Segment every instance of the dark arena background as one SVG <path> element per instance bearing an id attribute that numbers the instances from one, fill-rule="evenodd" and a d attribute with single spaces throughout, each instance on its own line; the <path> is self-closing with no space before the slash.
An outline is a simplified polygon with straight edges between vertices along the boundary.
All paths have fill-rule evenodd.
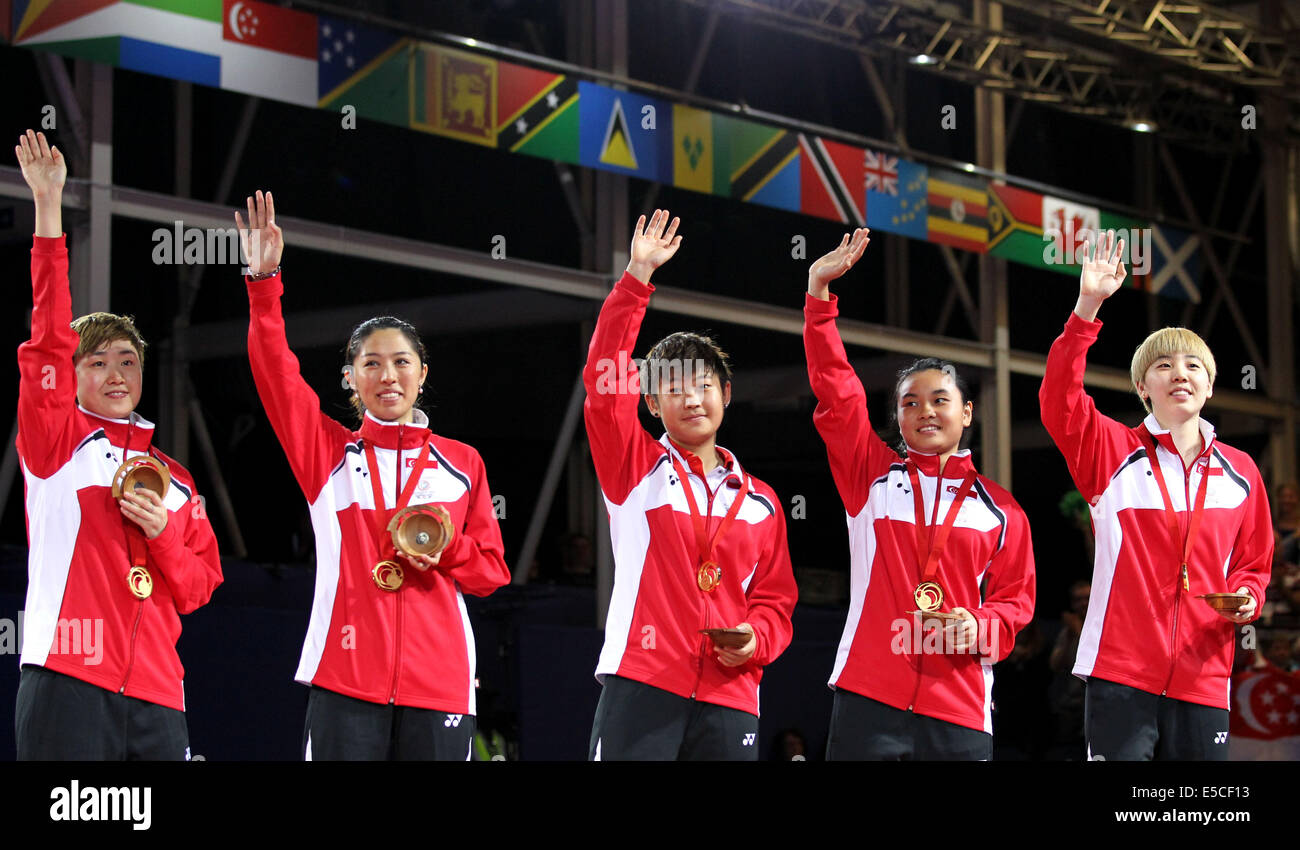
<path id="1" fill-rule="evenodd" d="M 478 649 L 480 728 L 499 733 L 510 761 L 584 760 L 599 688 L 593 677 L 612 580 L 609 533 L 582 423 L 580 373 L 599 305 L 626 263 L 633 223 L 658 207 L 680 216 L 684 247 L 659 274 L 636 354 L 674 329 L 711 331 L 734 359 L 734 395 L 718 439 L 781 496 L 799 591 L 792 644 L 762 678 L 761 759 L 821 761 L 832 702 L 827 682 L 846 615 L 849 580 L 845 515 L 816 430 L 800 332 L 808 266 L 856 225 L 873 229 L 865 259 L 835 286 L 848 353 L 869 394 L 871 419 L 888 442 L 894 374 L 917 356 L 950 358 L 977 387 L 969 442 L 980 470 L 1010 489 L 1030 517 L 1038 575 L 1037 615 L 995 674 L 995 760 L 1082 760 L 1082 710 L 1053 651 L 1090 566 L 1090 531 L 1064 462 L 1040 423 L 1037 393 L 1046 355 L 1078 296 L 1078 271 L 1057 250 L 1087 228 L 1131 233 L 1130 278 L 1103 310 L 1104 331 L 1091 353 L 1087 387 L 1103 412 L 1133 426 L 1144 414 L 1127 381 L 1133 345 L 1158 326 L 1186 325 L 1204 336 L 1218 359 L 1218 381 L 1205 413 L 1224 440 L 1254 456 L 1273 497 L 1297 476 L 1295 290 L 1300 277 L 1300 2 L 1166 4 L 1144 0 L 898 0 L 487 0 L 258 3 L 227 0 L 1 0 L 0 265 L 6 285 L 0 332 L 10 353 L 29 336 L 32 201 L 9 147 L 27 127 L 43 130 L 70 162 L 64 207 L 76 315 L 100 308 L 134 315 L 149 345 L 140 414 L 160 424 L 156 444 L 193 471 L 220 542 L 225 580 L 208 605 L 182 619 L 191 750 L 211 762 L 297 760 L 308 690 L 292 681 L 312 601 L 315 553 L 307 508 L 254 389 L 247 357 L 248 300 L 228 228 L 253 189 L 272 189 L 285 240 L 283 299 L 290 343 L 326 411 L 352 424 L 340 372 L 351 327 L 371 315 L 398 314 L 419 328 L 430 351 L 426 407 L 434 432 L 473 444 L 485 461 L 514 581 L 485 599 L 467 598 Z M 0 639 L 0 759 L 12 759 L 17 631 L 26 590 L 26 531 L 11 404 L 0 423 Z M 1265 615 L 1237 644 L 1239 675 L 1299 678 L 1300 565 L 1277 560 Z M 1233 758 L 1300 758 L 1300 721 L 1258 719 L 1240 731 L 1234 703 Z M 0 393 L 17 398 L 17 369 L 8 369 Z"/>

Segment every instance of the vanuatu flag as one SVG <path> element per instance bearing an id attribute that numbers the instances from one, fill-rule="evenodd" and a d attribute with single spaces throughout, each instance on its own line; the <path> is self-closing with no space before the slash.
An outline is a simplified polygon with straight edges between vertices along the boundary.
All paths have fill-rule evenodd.
<path id="1" fill-rule="evenodd" d="M 928 172 L 927 187 L 928 212 L 927 223 L 927 240 L 980 253 L 986 252 L 988 238 L 986 212 L 987 199 L 987 180 L 973 175 L 931 167 Z"/>
<path id="2" fill-rule="evenodd" d="M 1018 263 L 1047 269 L 1060 268 L 1046 263 L 1045 257 L 1042 221 L 1043 195 L 1007 185 L 989 184 L 988 189 L 987 222 L 988 228 L 988 254 Z"/>

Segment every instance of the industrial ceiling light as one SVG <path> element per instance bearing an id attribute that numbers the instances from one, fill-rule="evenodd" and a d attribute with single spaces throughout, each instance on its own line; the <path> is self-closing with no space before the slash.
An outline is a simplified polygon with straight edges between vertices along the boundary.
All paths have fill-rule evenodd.
<path id="1" fill-rule="evenodd" d="M 908 61 L 912 64 L 917 65 L 931 65 L 936 64 L 940 61 L 938 58 L 927 53 L 921 53 L 910 57 Z"/>

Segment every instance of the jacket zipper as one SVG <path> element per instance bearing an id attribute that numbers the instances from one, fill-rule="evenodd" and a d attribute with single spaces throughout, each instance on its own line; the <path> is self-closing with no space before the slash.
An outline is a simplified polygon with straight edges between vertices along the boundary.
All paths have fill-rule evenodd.
<path id="1" fill-rule="evenodd" d="M 394 622 L 392 669 L 392 682 L 390 693 L 389 704 L 395 704 L 400 675 L 402 613 L 403 609 L 400 588 L 395 595 L 396 612 Z M 401 454 L 404 431 L 404 424 L 399 422 L 395 466 L 395 499 L 400 499 L 401 489 Z M 380 530 L 381 535 L 387 532 Z"/>
<path id="2" fill-rule="evenodd" d="M 137 615 L 133 627 L 130 644 L 130 648 L 128 662 L 122 683 L 119 689 L 119 694 L 124 694 L 126 686 L 133 668 L 134 662 L 136 642 L 139 627 L 142 619 L 145 600 L 138 600 L 137 611 Z"/>
<path id="3" fill-rule="evenodd" d="M 1182 553 L 1178 552 L 1180 563 L 1180 580 L 1175 585 L 1175 603 L 1170 641 L 1170 663 L 1169 674 L 1160 696 L 1166 696 L 1175 671 L 1177 658 L 1176 651 L 1177 632 L 1181 602 L 1183 591 L 1189 589 L 1188 565 L 1182 561 Z M 1185 502 L 1187 510 L 1189 526 L 1191 521 L 1191 513 L 1194 509 L 1190 500 L 1190 469 L 1185 467 L 1184 472 Z M 1192 461 L 1193 468 L 1199 459 L 1199 454 L 1197 458 Z"/>
<path id="4" fill-rule="evenodd" d="M 702 648 L 697 658 L 697 678 L 691 694 L 691 699 L 696 699 L 701 681 L 702 683 L 705 656 L 709 650 L 709 637 L 700 634 Z M 712 517 L 713 492 L 711 492 L 706 478 L 701 478 L 707 498 L 706 503 L 706 511 L 704 519 L 706 540 L 709 536 L 710 524 Z M 701 628 L 710 628 L 708 607 L 706 594 L 701 593 L 701 600 L 703 619 Z M 688 476 L 694 476 L 693 472 L 688 471 Z M 685 486 L 691 486 L 689 479 Z M 701 552 L 700 556 L 705 557 L 706 553 Z"/>
<path id="5" fill-rule="evenodd" d="M 119 689 L 119 694 L 124 694 L 134 663 L 136 643 L 140 624 L 142 620 L 145 600 L 138 600 L 137 613 L 133 626 L 129 648 L 128 662 L 121 685 Z M 134 418 L 128 418 L 127 436 L 123 446 L 122 455 L 123 463 L 127 460 L 130 447 L 134 424 Z M 129 539 L 127 544 L 128 558 L 130 554 Z M 126 532 L 129 537 L 130 532 L 128 528 Z M 145 454 L 150 454 L 146 449 Z"/>

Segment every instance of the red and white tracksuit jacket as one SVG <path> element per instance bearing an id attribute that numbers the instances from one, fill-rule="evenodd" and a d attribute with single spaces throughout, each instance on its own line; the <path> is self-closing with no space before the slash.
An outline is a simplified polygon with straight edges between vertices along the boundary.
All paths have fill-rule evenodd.
<path id="1" fill-rule="evenodd" d="M 301 377 L 298 361 L 287 345 L 280 298 L 284 288 L 279 275 L 265 280 L 247 282 L 250 301 L 249 354 L 255 382 L 269 418 L 309 505 L 317 551 L 316 596 L 295 680 L 363 700 L 462 714 L 475 714 L 475 645 L 462 592 L 484 597 L 510 581 L 482 458 L 471 446 L 431 433 L 426 415 L 416 409 L 413 424 L 386 423 L 366 414 L 359 432 L 353 432 L 321 411 L 320 400 Z M 385 507 L 393 510 L 425 444 L 431 447 L 430 459 L 409 504 L 437 503 L 449 511 L 456 534 L 442 555 L 438 566 L 425 572 L 404 564 L 405 581 L 397 591 L 382 590 L 372 579 L 372 568 L 384 558 L 375 525 L 375 502 L 364 444 L 374 445 Z"/>
<path id="2" fill-rule="evenodd" d="M 1076 486 L 1090 505 L 1096 548 L 1091 597 L 1074 668 L 1077 677 L 1092 676 L 1183 701 L 1227 709 L 1235 627 L 1195 596 L 1247 587 L 1260 610 L 1271 569 L 1273 538 L 1267 495 L 1256 466 L 1249 456 L 1216 440 L 1213 426 L 1200 419 L 1204 452 L 1186 469 L 1168 431 L 1149 414 L 1143 424 L 1159 444 L 1157 455 L 1184 536 L 1202 475 L 1210 475 L 1202 520 L 1188 566 L 1187 587 L 1183 586 L 1181 542 L 1176 550 L 1168 530 L 1164 501 L 1150 466 L 1150 444 L 1140 428 L 1131 428 L 1099 413 L 1083 386 L 1087 350 L 1095 341 L 1103 323 L 1086 321 L 1072 313 L 1049 353 L 1040 398 L 1042 421 L 1065 458 Z"/>
<path id="3" fill-rule="evenodd" d="M 789 558 L 783 509 L 772 488 L 750 476 L 751 490 L 744 492 L 744 472 L 731 452 L 718 448 L 725 462 L 705 476 L 699 458 L 674 446 L 666 435 L 657 442 L 638 422 L 639 380 L 631 354 L 653 287 L 625 273 L 605 301 L 594 332 L 583 377 L 587 393 L 585 419 L 594 463 L 608 512 L 615 564 L 615 581 L 607 617 L 605 641 L 596 671 L 597 678 L 613 673 L 688 698 L 758 714 L 758 687 L 764 666 L 775 660 L 792 640 L 791 615 L 798 595 Z M 707 517 L 709 536 L 714 533 L 737 497 L 745 500 L 720 544 L 716 559 L 722 570 L 721 583 L 709 593 L 701 590 L 697 582 L 698 548 L 690 510 L 672 462 L 674 456 L 686 471 L 700 512 Z M 711 640 L 698 632 L 704 628 L 734 627 L 743 621 L 753 625 L 757 643 L 753 657 L 741 667 L 729 668 L 718 663 Z"/>
<path id="4" fill-rule="evenodd" d="M 183 669 L 175 648 L 181 632 L 180 616 L 203 606 L 223 579 L 216 540 L 189 472 L 151 446 L 154 425 L 133 412 L 127 420 L 106 419 L 78 406 L 74 355 L 80 339 L 73 329 L 65 239 L 34 237 L 32 253 L 33 310 L 31 339 L 18 349 L 20 379 L 17 446 L 24 473 L 29 544 L 28 589 L 24 612 L 24 638 L 20 663 L 41 666 L 111 691 L 184 711 Z M 165 529 L 151 541 L 135 523 L 125 520 L 111 492 L 112 478 L 125 458 L 148 454 L 165 464 L 172 480 L 163 502 L 169 513 Z M 145 566 L 152 576 L 152 595 L 141 601 L 128 588 L 132 549 L 146 553 Z"/>
<path id="5" fill-rule="evenodd" d="M 851 562 L 850 609 L 830 680 L 832 688 L 842 688 L 903 710 L 991 733 L 993 664 L 1009 655 L 1016 635 L 1032 618 L 1035 596 L 1035 566 L 1029 527 L 1025 513 L 1003 487 L 978 475 L 956 517 L 938 564 L 937 581 L 946 593 L 941 611 L 963 606 L 978 619 L 977 653 L 945 653 L 929 628 L 919 634 L 914 591 L 921 581 L 912 486 L 905 463 L 874 431 L 869 420 L 864 388 L 849 362 L 836 326 L 837 298 L 832 294 L 829 301 L 806 297 L 804 337 L 811 385 L 818 401 L 813 420 L 827 447 L 831 471 L 847 513 Z M 936 525 L 942 524 L 966 474 L 974 469 L 968 450 L 949 457 L 940 474 L 938 455 L 909 452 L 909 457 L 916 465 L 927 519 L 937 515 Z"/>

